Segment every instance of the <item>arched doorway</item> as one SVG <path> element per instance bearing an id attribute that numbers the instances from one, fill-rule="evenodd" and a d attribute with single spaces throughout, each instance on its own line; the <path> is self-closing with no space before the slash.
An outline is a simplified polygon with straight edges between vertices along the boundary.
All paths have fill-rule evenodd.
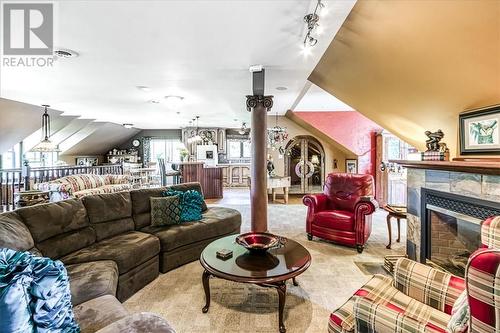
<path id="1" fill-rule="evenodd" d="M 305 136 L 297 136 L 290 140 L 286 146 L 285 159 L 285 174 L 291 177 L 291 182 L 290 193 L 296 193 L 301 194 L 321 192 L 323 187 L 325 174 L 325 155 L 324 150 L 320 142 L 315 137 L 303 135 Z"/>

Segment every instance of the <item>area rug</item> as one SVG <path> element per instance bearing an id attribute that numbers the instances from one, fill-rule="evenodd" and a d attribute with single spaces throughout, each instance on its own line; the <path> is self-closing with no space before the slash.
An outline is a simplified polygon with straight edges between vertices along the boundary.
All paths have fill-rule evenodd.
<path id="1" fill-rule="evenodd" d="M 296 240 L 309 250 L 313 259 L 310 268 L 297 278 L 299 286 L 288 285 L 287 297 L 284 314 L 287 332 L 315 332 L 327 332 L 327 325 L 330 312 L 341 305 L 360 287 L 370 278 L 372 269 L 358 263 L 383 262 L 383 255 L 404 253 L 403 241 L 394 245 L 392 250 L 386 249 L 387 233 L 384 211 L 379 211 L 374 216 L 372 233 L 364 252 L 359 255 L 355 249 L 336 245 L 316 238 L 312 241 L 307 240 L 305 229 L 306 206 L 300 205 L 269 205 L 268 214 L 270 231 Z M 158 278 L 125 302 L 126 307 L 130 312 L 152 311 L 168 320 L 178 333 L 236 332 L 263 333 L 278 331 L 278 298 L 275 290 L 217 279 L 211 279 L 211 306 L 208 313 L 203 314 L 201 310 L 204 305 L 205 299 L 201 279 L 202 269 L 199 262 L 193 262 L 165 274 L 161 274 Z M 248 231 L 250 226 L 250 205 L 224 205 L 239 210 L 243 217 L 242 232 Z M 407 234 L 403 225 L 402 235 Z"/>

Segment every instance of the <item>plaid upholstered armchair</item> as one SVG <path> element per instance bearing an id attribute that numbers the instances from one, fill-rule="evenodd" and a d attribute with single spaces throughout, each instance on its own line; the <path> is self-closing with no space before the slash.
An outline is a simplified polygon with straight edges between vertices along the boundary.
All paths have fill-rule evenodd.
<path id="1" fill-rule="evenodd" d="M 364 333 L 427 332 L 431 333 L 464 332 L 451 324 L 453 322 L 451 314 L 454 303 L 465 289 L 464 304 L 469 304 L 470 316 L 465 332 L 477 333 L 500 333 L 500 216 L 483 221 L 481 229 L 481 248 L 472 254 L 466 268 L 466 280 L 408 259 L 401 259 L 397 262 L 393 278 L 376 275 L 362 287 L 344 304 L 331 314 L 329 322 L 329 333 L 338 333 L 357 332 Z"/>

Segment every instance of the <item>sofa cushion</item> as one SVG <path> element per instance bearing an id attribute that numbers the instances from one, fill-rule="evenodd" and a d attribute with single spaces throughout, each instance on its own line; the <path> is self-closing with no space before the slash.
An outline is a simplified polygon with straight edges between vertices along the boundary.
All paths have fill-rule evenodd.
<path id="1" fill-rule="evenodd" d="M 96 231 L 97 240 L 100 241 L 104 239 L 130 231 L 134 230 L 134 223 L 132 219 L 132 207 L 130 193 L 128 192 L 117 192 L 119 193 L 101 194 L 84 197 L 82 200 L 87 210 L 90 222 Z"/>
<path id="2" fill-rule="evenodd" d="M 127 233 L 112 237 L 70 254 L 60 259 L 67 265 L 72 264 L 88 262 L 99 260 L 112 260 L 117 264 L 120 275 L 147 261 L 159 253 L 160 247 L 159 240 L 155 237 L 146 233 L 132 231 Z"/>
<path id="3" fill-rule="evenodd" d="M 95 333 L 120 333 L 124 332 L 131 333 L 142 333 L 146 332 L 151 333 L 175 333 L 175 330 L 170 326 L 166 320 L 155 314 L 151 313 L 144 312 L 142 313 L 137 313 L 133 314 L 121 319 Z"/>
<path id="4" fill-rule="evenodd" d="M 70 282 L 71 296 L 72 304 L 77 305 L 85 302 L 91 299 L 106 295 L 116 296 L 118 281 L 118 268 L 115 262 L 110 260 L 103 260 L 101 261 L 97 261 L 85 263 L 69 265 L 66 266 Z"/>
<path id="5" fill-rule="evenodd" d="M 58 258 L 67 254 L 81 249 L 94 243 L 96 239 L 95 231 L 90 226 L 86 210 L 81 201 L 76 199 L 71 199 L 55 203 L 38 205 L 22 208 L 17 210 L 17 214 L 21 217 L 28 228 L 35 242 L 36 246 L 42 253 L 45 257 Z"/>
<path id="6" fill-rule="evenodd" d="M 113 193 L 118 192 L 127 191 L 131 189 L 131 185 L 129 184 L 112 184 L 108 185 L 105 185 L 101 187 L 82 190 L 73 193 L 73 196 L 77 198 L 82 198 L 86 196 L 100 194 Z"/>
<path id="7" fill-rule="evenodd" d="M 81 229 L 90 226 L 86 210 L 81 201 L 76 199 L 71 199 L 55 203 L 36 205 L 18 209 L 17 212 L 29 229 L 36 243 L 41 242 L 57 235 Z"/>
<path id="8" fill-rule="evenodd" d="M 79 174 L 75 175 L 65 176 L 59 180 L 69 183 L 72 189 L 72 193 L 83 190 L 100 187 L 106 185 L 105 177 L 100 175 L 90 174 Z"/>
<path id="9" fill-rule="evenodd" d="M 157 198 L 154 197 L 150 198 L 151 206 L 151 226 L 160 226 L 177 224 L 181 223 L 181 200 L 180 196 L 173 196 Z"/>
<path id="10" fill-rule="evenodd" d="M 8 248 L 19 251 L 27 251 L 34 247 L 34 241 L 26 225 L 22 222 L 20 217 L 17 213 L 13 212 L 8 213 L 0 214 L 0 248 Z"/>
<path id="11" fill-rule="evenodd" d="M 334 210 L 332 211 L 322 211 L 314 215 L 314 224 L 326 228 L 339 230 L 346 231 L 354 231 L 354 214 L 347 211 Z"/>
<path id="12" fill-rule="evenodd" d="M 149 226 L 140 230 L 152 234 L 160 239 L 161 247 L 162 252 L 173 250 L 180 247 L 215 237 L 239 231 L 241 224 L 241 214 L 236 210 L 228 208 L 218 207 L 210 207 L 203 215 L 202 220 L 195 222 L 187 222 L 176 225 L 157 227 Z"/>
<path id="13" fill-rule="evenodd" d="M 163 187 L 159 188 L 153 188 L 133 190 L 129 192 L 132 200 L 132 209 L 133 217 L 136 229 L 138 230 L 151 224 L 150 209 L 151 211 L 150 200 L 151 197 L 161 197 L 163 192 L 168 188 Z"/>
<path id="14" fill-rule="evenodd" d="M 81 333 L 93 333 L 104 327 L 125 317 L 129 314 L 128 313 L 124 306 L 113 296 L 109 295 L 105 295 L 88 301 L 78 305 L 73 308 L 76 319 L 80 326 Z"/>

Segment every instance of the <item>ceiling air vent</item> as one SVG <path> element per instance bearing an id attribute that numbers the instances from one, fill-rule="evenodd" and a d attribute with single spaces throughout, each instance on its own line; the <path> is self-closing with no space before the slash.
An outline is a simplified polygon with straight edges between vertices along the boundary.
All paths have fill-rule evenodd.
<path id="1" fill-rule="evenodd" d="M 60 58 L 73 58 L 78 56 L 78 53 L 74 51 L 66 49 L 57 49 L 55 50 L 54 51 L 54 55 Z"/>

